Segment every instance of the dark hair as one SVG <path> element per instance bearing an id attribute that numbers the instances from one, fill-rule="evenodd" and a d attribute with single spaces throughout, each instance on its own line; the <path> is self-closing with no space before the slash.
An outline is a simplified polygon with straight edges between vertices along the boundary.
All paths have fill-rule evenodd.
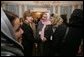
<path id="1" fill-rule="evenodd" d="M 27 15 L 28 17 L 32 16 L 31 12 L 28 10 L 29 11 L 25 11 L 23 15 L 23 19 L 26 20 Z"/>
<path id="2" fill-rule="evenodd" d="M 15 14 L 6 10 L 4 10 L 5 13 L 12 25 L 13 25 L 13 22 L 16 18 L 20 18 Z"/>
<path id="3" fill-rule="evenodd" d="M 69 23 L 70 25 L 79 26 L 83 26 L 83 20 L 84 22 L 83 17 L 83 11 L 80 9 L 75 9 L 71 15 L 70 20 L 69 18 Z"/>
<path id="4" fill-rule="evenodd" d="M 62 14 L 61 17 L 62 18 L 64 23 L 67 23 L 67 14 Z"/>

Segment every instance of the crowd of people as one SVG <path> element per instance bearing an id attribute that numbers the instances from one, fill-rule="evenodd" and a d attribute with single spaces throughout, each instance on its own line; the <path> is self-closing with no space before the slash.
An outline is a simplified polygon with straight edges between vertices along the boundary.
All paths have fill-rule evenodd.
<path id="1" fill-rule="evenodd" d="M 69 21 L 69 23 L 67 23 L 67 19 L 66 15 L 60 15 L 60 16 L 53 14 L 50 15 L 50 19 L 48 19 L 48 16 L 45 11 L 37 21 L 36 22 L 32 16 L 31 11 L 25 11 L 22 18 L 20 18 L 15 14 L 14 14 L 11 12 L 1 9 L 1 56 L 83 56 L 83 11 L 80 9 L 75 9 L 71 15 Z M 11 25 L 12 28 L 9 27 L 9 25 Z M 9 23 L 10 21 L 10 23 L 11 24 L 6 24 Z M 7 19 L 8 21 L 4 20 Z M 8 30 L 9 32 L 9 33 L 7 32 Z M 4 16 L 6 17 L 3 17 Z"/>

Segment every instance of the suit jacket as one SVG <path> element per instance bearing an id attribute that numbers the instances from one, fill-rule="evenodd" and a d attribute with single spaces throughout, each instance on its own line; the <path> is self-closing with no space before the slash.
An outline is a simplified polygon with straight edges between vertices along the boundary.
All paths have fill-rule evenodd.
<path id="1" fill-rule="evenodd" d="M 34 42 L 34 38 L 33 31 L 29 24 L 23 23 L 22 28 L 24 32 L 23 35 L 23 40 L 27 41 L 28 42 L 33 43 Z"/>
<path id="2" fill-rule="evenodd" d="M 33 31 L 29 24 L 23 23 L 22 28 L 24 32 L 23 35 L 22 43 L 24 48 L 24 55 L 27 56 L 32 56 L 33 45 L 35 41 L 35 40 L 34 36 Z"/>

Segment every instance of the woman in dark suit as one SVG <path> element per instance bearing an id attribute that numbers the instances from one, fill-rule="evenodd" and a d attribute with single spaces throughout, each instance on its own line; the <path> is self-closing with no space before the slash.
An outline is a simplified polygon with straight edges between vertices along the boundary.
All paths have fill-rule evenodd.
<path id="1" fill-rule="evenodd" d="M 58 56 L 56 55 L 63 56 L 76 56 L 78 51 L 78 48 L 81 42 L 81 40 L 83 37 L 83 11 L 79 9 L 75 9 L 71 15 L 70 19 L 68 20 L 70 20 L 68 25 L 66 26 L 65 24 L 62 24 L 57 27 L 55 33 L 53 35 L 53 41 L 52 39 L 53 43 L 52 45 L 53 49 L 53 55 Z M 68 33 L 67 31 L 67 35 L 66 32 L 67 26 L 69 28 Z M 66 36 L 65 38 L 65 33 L 66 35 Z M 63 42 L 63 40 L 64 40 L 64 41 Z"/>
<path id="2" fill-rule="evenodd" d="M 31 13 L 30 13 L 27 11 L 25 12 L 23 18 L 24 16 L 24 21 L 22 27 L 22 28 L 24 31 L 23 38 L 23 42 L 22 42 L 24 49 L 24 56 L 32 56 L 33 51 L 33 47 L 34 41 L 35 40 L 33 31 L 31 25 L 33 24 L 31 24 L 33 20 L 32 15 L 31 17 Z"/>
<path id="3" fill-rule="evenodd" d="M 66 25 L 63 23 L 63 19 L 59 16 L 53 16 L 55 17 L 51 20 L 52 24 L 52 31 L 53 29 L 52 38 L 52 45 L 51 43 L 52 49 L 51 47 L 52 56 L 60 56 L 60 53 L 62 41 L 65 34 L 66 29 Z"/>

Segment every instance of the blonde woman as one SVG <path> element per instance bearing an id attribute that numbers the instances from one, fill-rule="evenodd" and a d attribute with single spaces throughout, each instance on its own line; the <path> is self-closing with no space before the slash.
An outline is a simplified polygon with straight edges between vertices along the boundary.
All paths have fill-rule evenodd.
<path id="1" fill-rule="evenodd" d="M 51 20 L 52 25 L 55 26 L 53 25 L 57 26 L 61 25 L 63 23 L 63 19 L 59 16 L 54 16 Z"/>
<path id="2" fill-rule="evenodd" d="M 50 38 L 51 38 L 52 43 L 51 44 L 52 48 L 51 46 L 51 52 L 52 54 L 50 55 L 55 56 L 60 56 L 61 54 L 60 50 L 61 52 L 61 44 L 63 43 L 61 43 L 64 36 L 65 35 L 66 27 L 63 23 L 63 19 L 59 16 L 54 16 L 51 20 L 52 26 L 52 30 L 53 32 Z"/>

